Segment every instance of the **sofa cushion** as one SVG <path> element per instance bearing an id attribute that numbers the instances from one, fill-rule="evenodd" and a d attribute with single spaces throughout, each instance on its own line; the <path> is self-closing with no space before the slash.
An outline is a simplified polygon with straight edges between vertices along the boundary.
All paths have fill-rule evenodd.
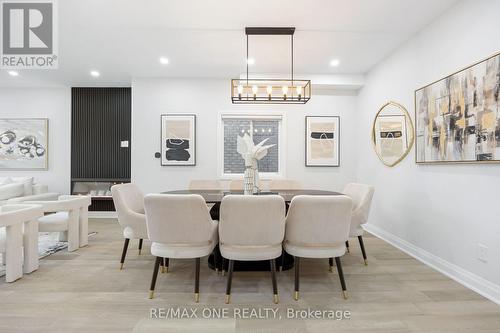
<path id="1" fill-rule="evenodd" d="M 11 177 L 13 183 L 22 183 L 24 186 L 24 192 L 23 196 L 33 195 L 33 186 L 34 178 L 32 177 Z"/>
<path id="2" fill-rule="evenodd" d="M 24 190 L 24 184 L 22 183 L 11 183 L 13 184 L 1 185 L 0 188 L 0 200 L 6 200 L 12 198 L 23 196 Z"/>
<path id="3" fill-rule="evenodd" d="M 11 178 L 9 177 L 0 177 L 0 186 L 2 185 L 6 185 L 11 183 L 13 182 Z"/>

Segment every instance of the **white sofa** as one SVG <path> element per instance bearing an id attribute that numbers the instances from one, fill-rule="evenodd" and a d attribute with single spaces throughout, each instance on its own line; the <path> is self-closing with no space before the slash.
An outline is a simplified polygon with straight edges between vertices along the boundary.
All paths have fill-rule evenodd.
<path id="1" fill-rule="evenodd" d="M 12 204 L 27 201 L 40 201 L 57 200 L 59 194 L 48 192 L 48 185 L 36 184 L 33 177 L 0 177 L 0 206 L 7 204 Z"/>

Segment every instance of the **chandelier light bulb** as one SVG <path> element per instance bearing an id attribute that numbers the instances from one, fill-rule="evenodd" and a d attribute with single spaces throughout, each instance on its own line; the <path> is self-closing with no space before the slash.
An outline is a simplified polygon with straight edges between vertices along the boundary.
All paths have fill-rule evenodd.
<path id="1" fill-rule="evenodd" d="M 282 87 L 283 97 L 285 101 L 287 98 L 288 86 L 284 86 Z"/>
<path id="2" fill-rule="evenodd" d="M 269 85 L 267 86 L 268 100 L 271 100 L 272 94 L 272 89 L 273 89 L 271 85 Z"/>
<path id="3" fill-rule="evenodd" d="M 298 97 L 298 99 L 301 100 L 302 94 L 302 86 L 298 86 L 297 85 L 296 90 Z"/>
<path id="4" fill-rule="evenodd" d="M 237 88 L 238 92 L 238 99 L 241 100 L 241 96 L 243 92 L 243 87 L 240 83 L 240 86 L 239 84 Z"/>

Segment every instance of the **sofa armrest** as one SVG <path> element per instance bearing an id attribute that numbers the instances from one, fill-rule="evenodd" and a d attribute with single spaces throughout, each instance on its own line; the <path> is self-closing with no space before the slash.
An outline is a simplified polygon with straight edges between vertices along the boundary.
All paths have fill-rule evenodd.
<path id="1" fill-rule="evenodd" d="M 43 193 L 41 194 L 37 194 L 28 196 L 18 197 L 10 199 L 6 202 L 11 203 L 18 203 L 28 201 L 53 201 L 58 200 L 59 193 Z"/>
<path id="2" fill-rule="evenodd" d="M 32 188 L 33 190 L 33 195 L 36 195 L 46 193 L 48 192 L 48 186 L 43 184 L 33 184 Z"/>

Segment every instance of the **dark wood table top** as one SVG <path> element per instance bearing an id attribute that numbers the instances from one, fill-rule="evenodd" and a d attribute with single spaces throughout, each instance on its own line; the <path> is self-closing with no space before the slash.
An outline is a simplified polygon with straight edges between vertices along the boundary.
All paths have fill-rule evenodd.
<path id="1" fill-rule="evenodd" d="M 198 194 L 202 196 L 207 203 L 220 203 L 225 195 L 233 194 L 238 195 L 243 195 L 243 191 L 215 190 L 176 190 L 172 191 L 161 192 L 167 194 Z M 265 191 L 261 192 L 256 195 L 268 195 L 273 194 L 282 196 L 286 202 L 290 202 L 294 196 L 301 195 L 342 195 L 342 193 L 331 191 L 321 190 L 304 189 L 300 190 L 287 190 Z"/>

